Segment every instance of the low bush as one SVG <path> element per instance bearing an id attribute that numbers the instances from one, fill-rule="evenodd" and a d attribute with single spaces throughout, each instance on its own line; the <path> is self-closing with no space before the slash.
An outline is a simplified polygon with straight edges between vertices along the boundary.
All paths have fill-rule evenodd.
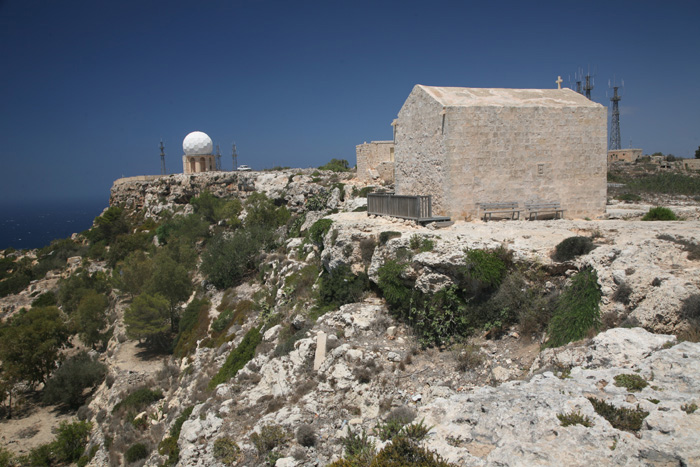
<path id="1" fill-rule="evenodd" d="M 613 300 L 619 303 L 626 305 L 630 303 L 630 296 L 633 291 L 631 287 L 625 282 L 621 282 L 618 286 L 617 290 L 613 293 Z"/>
<path id="2" fill-rule="evenodd" d="M 649 414 L 649 412 L 644 411 L 637 407 L 638 409 L 618 408 L 613 405 L 592 397 L 588 397 L 595 411 L 609 422 L 616 429 L 632 432 L 638 432 L 642 427 L 643 421 Z"/>
<path id="3" fill-rule="evenodd" d="M 367 265 L 370 263 L 377 243 L 374 237 L 369 238 L 365 238 L 360 241 L 360 248 L 361 258 L 364 264 Z"/>
<path id="4" fill-rule="evenodd" d="M 369 279 L 366 273 L 354 274 L 348 265 L 341 265 L 329 272 L 325 272 L 321 275 L 319 293 L 322 304 L 330 306 L 338 307 L 344 304 L 351 303 L 359 301 L 364 292 L 369 289 Z"/>
<path id="5" fill-rule="evenodd" d="M 277 447 L 283 444 L 287 441 L 287 434 L 281 426 L 277 425 L 272 425 L 268 424 L 263 426 L 260 431 L 260 433 L 254 432 L 250 437 L 250 439 L 260 456 L 265 456 Z"/>
<path id="6" fill-rule="evenodd" d="M 588 427 L 592 427 L 594 424 L 592 420 L 587 416 L 583 415 L 578 411 L 574 412 L 571 412 L 567 414 L 563 413 L 557 414 L 557 417 L 560 421 L 563 427 L 579 424 Z"/>
<path id="7" fill-rule="evenodd" d="M 187 305 L 178 323 L 179 331 L 175 339 L 173 353 L 176 356 L 182 358 L 192 353 L 196 349 L 197 341 L 207 337 L 210 320 L 209 312 L 210 302 L 205 298 L 195 298 Z"/>
<path id="8" fill-rule="evenodd" d="M 647 381 L 638 375 L 634 374 L 621 374 L 614 376 L 615 386 L 620 387 L 624 387 L 628 390 L 633 392 L 640 391 L 648 385 Z"/>
<path id="9" fill-rule="evenodd" d="M 551 258 L 558 262 L 570 261 L 578 256 L 586 254 L 593 250 L 595 247 L 590 237 L 576 236 L 567 238 L 558 244 L 556 245 L 554 253 Z"/>
<path id="10" fill-rule="evenodd" d="M 163 439 L 158 446 L 158 451 L 160 455 L 168 456 L 168 459 L 165 461 L 164 466 L 175 466 L 179 460 L 179 447 L 177 442 L 179 438 L 182 426 L 189 417 L 193 410 L 193 405 L 184 410 L 180 416 L 178 416 L 170 430 L 169 436 Z"/>
<path id="11" fill-rule="evenodd" d="M 164 395 L 160 389 L 153 390 L 147 387 L 142 387 L 137 389 L 136 389 L 114 406 L 112 413 L 115 413 L 122 409 L 127 410 L 131 410 L 134 412 L 139 413 L 148 406 L 157 401 L 163 399 Z"/>
<path id="12" fill-rule="evenodd" d="M 695 402 L 688 404 L 682 404 L 680 408 L 689 415 L 693 413 L 698 410 L 698 406 Z"/>
<path id="13" fill-rule="evenodd" d="M 343 445 L 345 456 L 348 461 L 355 462 L 359 465 L 368 465 L 374 457 L 376 452 L 374 442 L 370 440 L 368 434 L 363 430 L 360 432 L 354 432 L 348 425 L 347 430 L 347 435 L 341 439 L 341 444 Z"/>
<path id="14" fill-rule="evenodd" d="M 617 196 L 618 200 L 630 203 L 633 202 L 641 201 L 642 198 L 639 195 L 631 193 L 625 193 Z"/>
<path id="15" fill-rule="evenodd" d="M 317 438 L 315 430 L 313 426 L 308 424 L 302 424 L 298 429 L 296 435 L 297 442 L 301 445 L 306 447 L 310 447 L 315 445 L 317 441 Z"/>
<path id="16" fill-rule="evenodd" d="M 255 355 L 255 349 L 262 340 L 262 336 L 258 327 L 255 327 L 248 331 L 241 342 L 236 349 L 231 352 L 218 372 L 209 383 L 209 389 L 213 389 L 218 385 L 227 381 L 238 373 Z"/>
<path id="17" fill-rule="evenodd" d="M 475 296 L 487 290 L 493 290 L 499 286 L 505 275 L 507 269 L 507 265 L 503 260 L 499 251 L 493 250 L 465 250 L 466 260 L 466 266 L 461 270 L 467 281 L 467 287 Z"/>
<path id="18" fill-rule="evenodd" d="M 590 332 L 599 328 L 600 324 L 600 311 L 599 306 L 601 298 L 601 292 L 596 271 L 590 267 L 582 270 L 572 277 L 570 286 L 563 292 L 559 298 L 548 329 L 549 335 L 549 340 L 546 344 L 547 347 L 558 347 L 583 338 Z"/>
<path id="19" fill-rule="evenodd" d="M 222 437 L 215 440 L 213 448 L 213 454 L 214 458 L 226 465 L 234 465 L 240 455 L 241 451 L 240 447 L 232 440 L 228 437 Z"/>
<path id="20" fill-rule="evenodd" d="M 145 458 L 150 454 L 146 445 L 142 443 L 137 443 L 130 446 L 126 451 L 124 455 L 125 460 L 129 463 L 132 463 Z"/>
<path id="21" fill-rule="evenodd" d="M 85 421 L 68 422 L 64 421 L 59 424 L 56 435 L 56 439 L 52 444 L 52 449 L 59 460 L 68 463 L 76 462 L 82 455 L 88 442 L 88 438 L 92 429 L 92 424 Z"/>
<path id="22" fill-rule="evenodd" d="M 437 454 L 422 447 L 403 436 L 398 436 L 393 439 L 391 443 L 383 448 L 376 456 L 370 465 L 373 467 L 397 467 L 402 466 L 431 467 L 451 467 L 455 465 L 445 461 Z"/>
<path id="23" fill-rule="evenodd" d="M 409 246 L 413 251 L 417 251 L 424 252 L 432 251 L 434 247 L 434 242 L 432 239 L 416 234 L 415 234 L 410 237 L 409 242 Z"/>
<path id="24" fill-rule="evenodd" d="M 374 430 L 374 434 L 384 441 L 389 440 L 394 438 L 402 432 L 403 428 L 414 420 L 416 415 L 414 411 L 406 406 L 395 408 L 387 417 L 384 422 L 377 425 Z"/>
<path id="25" fill-rule="evenodd" d="M 349 162 L 344 159 L 340 159 L 332 158 L 329 162 L 317 168 L 320 170 L 327 170 L 335 172 L 345 172 L 349 171 Z"/>
<path id="26" fill-rule="evenodd" d="M 309 239 L 315 244 L 321 248 L 323 247 L 323 240 L 325 236 L 330 229 L 333 222 L 331 219 L 319 219 L 309 228 L 308 233 Z"/>
<path id="27" fill-rule="evenodd" d="M 401 237 L 401 233 L 400 232 L 392 231 L 384 231 L 380 233 L 379 238 L 379 243 L 380 245 L 384 245 L 391 239 L 395 238 L 399 238 Z"/>
<path id="28" fill-rule="evenodd" d="M 64 404 L 70 408 L 77 409 L 82 403 L 84 399 L 83 393 L 86 388 L 92 387 L 103 380 L 106 374 L 107 370 L 105 365 L 89 356 L 87 352 L 83 351 L 64 362 L 52 375 L 50 379 L 46 383 L 43 394 L 43 401 L 48 404 Z"/>
<path id="29" fill-rule="evenodd" d="M 671 209 L 663 207 L 654 207 L 649 210 L 641 219 L 643 221 L 673 221 L 678 219 L 675 214 Z"/>

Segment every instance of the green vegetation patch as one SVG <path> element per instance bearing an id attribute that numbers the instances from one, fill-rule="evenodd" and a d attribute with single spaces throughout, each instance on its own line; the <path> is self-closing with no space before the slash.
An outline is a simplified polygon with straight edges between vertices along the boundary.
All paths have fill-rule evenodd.
<path id="1" fill-rule="evenodd" d="M 190 354 L 196 349 L 197 341 L 206 337 L 208 330 L 210 319 L 209 313 L 210 303 L 206 298 L 195 298 L 188 304 L 183 313 L 179 322 L 179 332 L 175 342 L 174 351 L 174 355 L 181 358 Z"/>
<path id="2" fill-rule="evenodd" d="M 150 454 L 146 445 L 142 443 L 137 443 L 130 446 L 126 451 L 124 455 L 124 459 L 129 463 L 132 463 L 145 458 Z"/>
<path id="3" fill-rule="evenodd" d="M 331 219 L 321 219 L 317 221 L 309 228 L 308 233 L 309 238 L 313 243 L 322 248 L 323 244 L 323 240 L 325 236 L 330 229 L 333 222 Z"/>
<path id="4" fill-rule="evenodd" d="M 634 392 L 640 391 L 645 388 L 649 384 L 643 378 L 636 374 L 621 374 L 614 376 L 615 386 L 620 387 L 624 387 L 628 390 Z"/>
<path id="5" fill-rule="evenodd" d="M 259 327 L 255 327 L 248 331 L 237 348 L 232 351 L 219 371 L 212 379 L 208 385 L 209 389 L 213 389 L 218 385 L 227 381 L 236 375 L 254 356 L 257 345 L 262 341 L 262 337 Z"/>
<path id="6" fill-rule="evenodd" d="M 163 399 L 164 395 L 160 389 L 153 390 L 146 387 L 142 387 L 137 389 L 136 389 L 114 406 L 112 413 L 115 413 L 123 409 L 128 410 L 130 409 L 137 413 L 143 411 L 146 407 L 159 400 Z"/>
<path id="7" fill-rule="evenodd" d="M 241 451 L 240 447 L 232 440 L 228 437 L 221 437 L 214 440 L 213 453 L 214 458 L 226 465 L 234 465 L 240 455 Z"/>
<path id="8" fill-rule="evenodd" d="M 657 207 L 652 208 L 642 217 L 641 221 L 673 221 L 677 220 L 677 216 L 675 214 L 671 209 L 664 207 L 657 206 Z"/>
<path id="9" fill-rule="evenodd" d="M 384 231 L 380 233 L 379 238 L 379 243 L 380 245 L 384 245 L 391 239 L 396 238 L 400 238 L 402 234 L 400 232 L 394 231 Z"/>
<path id="10" fill-rule="evenodd" d="M 601 292 L 596 271 L 590 267 L 582 270 L 572 277 L 570 286 L 564 290 L 559 299 L 550 322 L 548 331 L 550 340 L 544 345 L 548 347 L 558 347 L 585 337 L 593 330 L 597 330 L 600 326 L 600 308 Z"/>
<path id="11" fill-rule="evenodd" d="M 587 416 L 583 415 L 578 411 L 574 412 L 573 411 L 569 413 L 561 413 L 557 414 L 557 417 L 560 421 L 563 427 L 580 424 L 586 427 L 592 427 L 594 424 L 592 420 Z"/>
<path id="12" fill-rule="evenodd" d="M 551 258 L 558 262 L 570 261 L 578 256 L 587 254 L 595 248 L 591 238 L 580 236 L 576 236 L 567 238 L 558 244 L 556 245 L 554 253 Z"/>
<path id="13" fill-rule="evenodd" d="M 350 170 L 348 161 L 344 159 L 340 159 L 332 158 L 327 164 L 317 167 L 321 170 L 329 170 L 335 172 L 346 172 Z"/>
<path id="14" fill-rule="evenodd" d="M 633 432 L 639 431 L 642 427 L 643 421 L 649 414 L 649 412 L 644 411 L 637 407 L 636 409 L 618 408 L 611 404 L 593 397 L 588 397 L 596 412 L 610 423 L 616 429 Z"/>

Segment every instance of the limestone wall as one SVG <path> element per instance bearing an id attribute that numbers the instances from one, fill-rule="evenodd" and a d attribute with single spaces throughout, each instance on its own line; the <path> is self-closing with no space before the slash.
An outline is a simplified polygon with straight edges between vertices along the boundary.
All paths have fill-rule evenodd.
<path id="1" fill-rule="evenodd" d="M 393 183 L 394 179 L 394 145 L 393 141 L 373 141 L 356 146 L 357 174 L 357 178 L 364 182 L 381 181 L 389 183 Z"/>
<path id="2" fill-rule="evenodd" d="M 433 209 L 433 214 L 440 215 L 445 212 L 445 153 L 444 140 L 441 134 L 441 118 L 439 114 L 444 107 L 421 90 L 415 89 L 404 104 L 398 115 L 396 127 L 395 160 L 395 190 L 398 195 L 432 195 Z"/>
<path id="3" fill-rule="evenodd" d="M 204 172 L 216 171 L 216 163 L 214 155 L 198 155 L 194 156 L 182 155 L 183 169 L 183 174 L 199 173 Z"/>
<path id="4" fill-rule="evenodd" d="M 396 149 L 396 194 L 433 194 L 433 215 L 450 215 L 454 219 L 471 219 L 478 215 L 477 203 L 517 201 L 522 208 L 524 202 L 533 200 L 559 202 L 569 218 L 596 217 L 604 214 L 607 190 L 607 149 L 606 108 L 599 105 L 561 107 L 492 105 L 444 107 L 417 87 L 404 105 L 399 115 Z"/>

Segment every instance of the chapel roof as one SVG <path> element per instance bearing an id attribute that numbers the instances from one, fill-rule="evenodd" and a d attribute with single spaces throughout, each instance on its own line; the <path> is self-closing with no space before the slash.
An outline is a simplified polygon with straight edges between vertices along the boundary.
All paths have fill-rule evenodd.
<path id="1" fill-rule="evenodd" d="M 435 86 L 416 85 L 416 88 L 422 89 L 436 100 L 445 106 L 497 106 L 520 107 L 548 107 L 553 108 L 576 107 L 596 107 L 601 105 L 588 99 L 584 96 L 568 88 L 560 89 L 524 89 L 490 88 L 439 87 Z"/>

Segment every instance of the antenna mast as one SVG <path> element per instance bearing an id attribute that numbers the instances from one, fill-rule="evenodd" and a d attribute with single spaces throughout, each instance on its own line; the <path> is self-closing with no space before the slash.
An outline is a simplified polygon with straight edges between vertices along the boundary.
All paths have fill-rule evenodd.
<path id="1" fill-rule="evenodd" d="M 233 167 L 233 171 L 236 171 L 237 169 L 237 161 L 238 155 L 236 146 L 235 141 L 232 145 L 232 151 Z"/>
<path id="2" fill-rule="evenodd" d="M 591 91 L 593 90 L 594 86 L 593 82 L 593 78 L 590 73 L 591 72 L 588 72 L 585 77 L 585 82 L 584 87 L 585 95 L 590 101 L 591 99 Z"/>
<path id="3" fill-rule="evenodd" d="M 166 175 L 165 156 L 164 149 L 164 145 L 162 140 L 161 138 L 160 144 L 160 148 L 161 168 L 161 175 Z"/>
<path id="4" fill-rule="evenodd" d="M 222 170 L 221 159 L 221 155 L 218 143 L 216 146 L 216 169 L 217 171 L 221 171 Z"/>
<path id="5" fill-rule="evenodd" d="M 621 142 L 619 114 L 619 102 L 622 98 L 618 94 L 619 87 L 613 83 L 613 96 L 609 99 L 612 103 L 612 111 L 610 131 L 609 150 L 617 150 L 621 149 Z"/>

